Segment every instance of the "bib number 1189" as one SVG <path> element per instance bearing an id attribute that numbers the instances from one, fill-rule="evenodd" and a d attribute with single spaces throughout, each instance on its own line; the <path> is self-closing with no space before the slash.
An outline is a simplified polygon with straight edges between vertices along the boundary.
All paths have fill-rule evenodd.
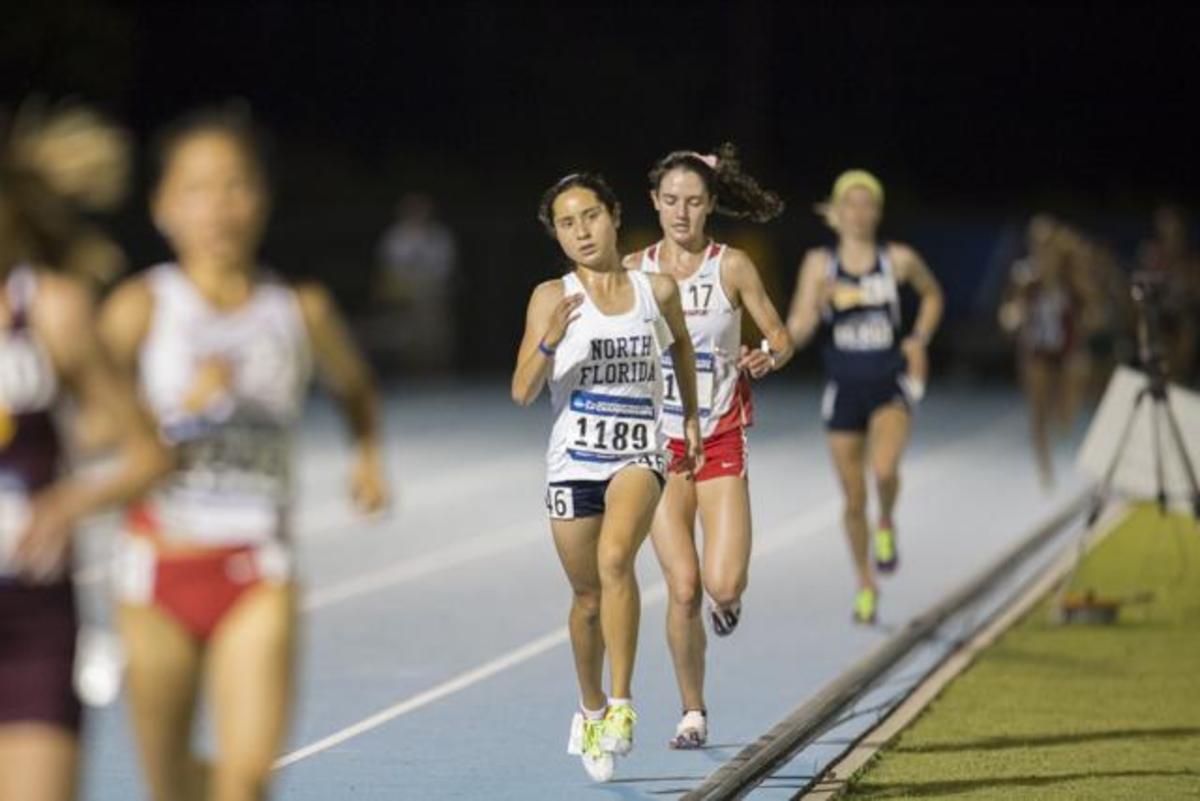
<path id="1" fill-rule="evenodd" d="M 649 445 L 648 423 L 642 422 L 629 422 L 622 420 L 611 421 L 603 419 L 595 419 L 581 416 L 577 418 L 577 436 L 574 443 L 577 447 L 586 448 L 596 451 L 645 451 Z"/>

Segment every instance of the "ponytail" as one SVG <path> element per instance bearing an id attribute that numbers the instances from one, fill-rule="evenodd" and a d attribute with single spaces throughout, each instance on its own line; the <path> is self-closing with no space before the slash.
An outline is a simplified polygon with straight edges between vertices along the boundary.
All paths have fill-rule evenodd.
<path id="1" fill-rule="evenodd" d="M 765 223 L 781 215 L 785 208 L 784 202 L 777 193 L 763 188 L 755 178 L 743 171 L 736 146 L 728 142 L 719 146 L 713 154 L 705 155 L 692 151 L 675 151 L 660 159 L 648 173 L 652 190 L 658 191 L 664 176 L 673 169 L 682 168 L 693 172 L 701 178 L 711 196 L 715 197 L 717 213 L 739 219 L 747 219 L 757 223 Z"/>

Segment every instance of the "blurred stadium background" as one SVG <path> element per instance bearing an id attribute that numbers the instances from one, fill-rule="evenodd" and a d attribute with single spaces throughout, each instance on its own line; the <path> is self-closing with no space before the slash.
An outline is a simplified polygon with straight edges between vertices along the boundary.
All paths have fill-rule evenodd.
<path id="1" fill-rule="evenodd" d="M 657 236 L 643 175 L 654 158 L 671 149 L 737 142 L 750 169 L 790 202 L 784 218 L 766 228 L 728 226 L 719 233 L 755 254 L 778 303 L 786 302 L 802 250 L 829 238 L 811 208 L 844 166 L 867 166 L 883 177 L 889 193 L 884 232 L 922 250 L 948 291 L 948 319 L 934 346 L 935 371 L 984 378 L 1012 374 L 1011 344 L 996 330 L 995 313 L 1011 263 L 1022 251 L 1024 224 L 1035 211 L 1056 214 L 1108 248 L 1128 270 L 1151 229 L 1151 209 L 1165 201 L 1194 206 L 1200 186 L 1188 113 L 1195 104 L 1186 63 L 1197 12 L 1034 7 L 951 9 L 913 5 L 810 7 L 788 3 L 587 4 L 385 3 L 153 3 L 20 0 L 6 4 L 0 34 L 0 96 L 9 105 L 32 93 L 92 101 L 132 126 L 143 142 L 166 119 L 197 104 L 243 97 L 273 134 L 277 206 L 264 256 L 282 273 L 318 277 L 332 286 L 386 375 L 489 373 L 508 369 L 529 286 L 556 271 L 556 252 L 533 221 L 539 191 L 561 173 L 585 166 L 606 173 L 625 203 L 625 243 L 632 248 Z M 441 288 L 452 343 L 431 355 L 411 343 L 413 322 L 396 321 L 377 280 L 379 244 L 401 200 L 412 192 L 427 197 L 457 244 L 456 277 Z M 112 222 L 132 266 L 143 266 L 166 255 L 138 196 Z M 816 365 L 810 352 L 792 376 Z"/>
<path id="2" fill-rule="evenodd" d="M 903 624 L 1084 487 L 1079 475 L 1067 475 L 1052 494 L 1037 485 L 1018 394 L 1014 341 L 998 325 L 998 312 L 1034 215 L 1051 214 L 1069 231 L 1060 254 L 1094 303 L 1080 347 L 1089 387 L 1098 395 L 1110 367 L 1133 352 L 1127 278 L 1136 269 L 1155 268 L 1170 276 L 1168 353 L 1180 378 L 1195 381 L 1200 262 L 1178 233 L 1198 233 L 1188 212 L 1200 204 L 1194 125 L 1196 9 L 888 5 L 769 3 L 541 3 L 121 2 L 117 0 L 9 0 L 0 12 L 0 108 L 10 112 L 29 97 L 84 99 L 132 128 L 143 154 L 158 126 L 198 105 L 244 100 L 271 135 L 275 208 L 263 255 L 284 276 L 320 279 L 333 290 L 391 391 L 388 400 L 389 449 L 400 469 L 398 517 L 368 524 L 349 519 L 328 479 L 334 429 L 324 405 L 315 404 L 305 431 L 305 547 L 317 596 L 356 602 L 312 625 L 301 710 L 290 746 L 299 748 L 404 699 L 419 698 L 533 644 L 537 648 L 493 683 L 475 688 L 285 773 L 282 798 L 334 798 L 347 786 L 430 797 L 565 798 L 583 785 L 577 763 L 557 753 L 573 692 L 559 634 L 565 588 L 549 550 L 540 503 L 544 415 L 511 408 L 505 389 L 531 286 L 560 271 L 558 251 L 534 219 L 541 190 L 567 171 L 604 172 L 624 203 L 622 242 L 630 250 L 659 238 L 644 174 L 667 151 L 736 142 L 748 170 L 790 204 L 783 218 L 764 227 L 714 220 L 717 235 L 752 254 L 778 307 L 786 308 L 803 251 L 833 239 L 812 208 L 844 167 L 868 167 L 888 188 L 883 235 L 913 244 L 947 290 L 947 317 L 931 348 L 935 384 L 914 443 L 912 474 L 930 493 L 911 501 L 913 569 L 888 599 L 887 625 Z M 755 524 L 763 537 L 747 645 L 713 657 L 713 683 L 724 695 L 723 743 L 683 763 L 664 749 L 644 749 L 630 776 L 604 792 L 628 799 L 679 794 L 878 642 L 875 634 L 850 629 L 839 587 L 848 586 L 834 482 L 818 431 L 816 349 L 764 385 L 756 447 Z M 138 783 L 120 709 L 97 714 L 88 777 L 88 801 L 133 797 Z M 133 198 L 102 223 L 125 250 L 130 271 L 168 257 L 145 208 L 152 166 L 143 159 Z M 673 698 L 657 611 L 643 625 L 639 682 L 657 699 Z M 520 716 L 529 740 L 504 741 L 466 767 L 459 759 L 465 727 L 506 724 Z M 790 797 L 823 762 L 806 753 L 764 797 Z M 475 612 L 459 602 L 481 589 L 524 601 Z M 674 701 L 647 705 L 647 741 L 666 731 Z M 493 541 L 463 493 L 487 503 L 501 536 Z M 1054 450 L 1064 467 L 1080 430 Z M 355 549 L 325 534 L 354 529 Z M 1176 228 L 1170 254 L 1154 229 Z M 645 548 L 642 579 L 659 581 Z M 748 685 L 788 691 L 738 694 Z"/>

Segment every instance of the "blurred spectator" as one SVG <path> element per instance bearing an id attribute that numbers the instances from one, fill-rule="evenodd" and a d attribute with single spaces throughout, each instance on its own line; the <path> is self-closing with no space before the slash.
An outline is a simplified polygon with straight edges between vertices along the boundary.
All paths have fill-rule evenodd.
<path id="1" fill-rule="evenodd" d="M 455 287 L 458 274 L 456 239 L 452 231 L 437 219 L 434 203 L 430 197 L 421 193 L 410 193 L 403 197 L 397 207 L 395 220 L 383 234 L 377 250 L 378 271 L 374 298 L 378 311 L 386 315 L 387 326 L 395 336 L 390 345 L 403 366 L 432 371 L 449 370 L 454 367 L 456 351 Z"/>
<path id="2" fill-rule="evenodd" d="M 1200 311 L 1200 257 L 1191 246 L 1187 219 L 1182 209 L 1171 205 L 1163 205 L 1154 212 L 1152 238 L 1142 244 L 1139 253 L 1139 268 L 1164 274 L 1167 285 L 1160 317 L 1160 332 L 1170 375 L 1174 379 L 1188 384 L 1195 379 L 1198 330 Z"/>

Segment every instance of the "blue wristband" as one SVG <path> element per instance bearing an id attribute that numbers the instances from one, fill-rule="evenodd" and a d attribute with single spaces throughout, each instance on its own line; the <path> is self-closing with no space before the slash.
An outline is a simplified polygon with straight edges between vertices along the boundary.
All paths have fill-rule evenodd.
<path id="1" fill-rule="evenodd" d="M 538 350 L 546 356 L 551 358 L 556 354 L 556 349 L 548 347 L 544 342 L 545 341 L 540 341 L 538 345 Z"/>

